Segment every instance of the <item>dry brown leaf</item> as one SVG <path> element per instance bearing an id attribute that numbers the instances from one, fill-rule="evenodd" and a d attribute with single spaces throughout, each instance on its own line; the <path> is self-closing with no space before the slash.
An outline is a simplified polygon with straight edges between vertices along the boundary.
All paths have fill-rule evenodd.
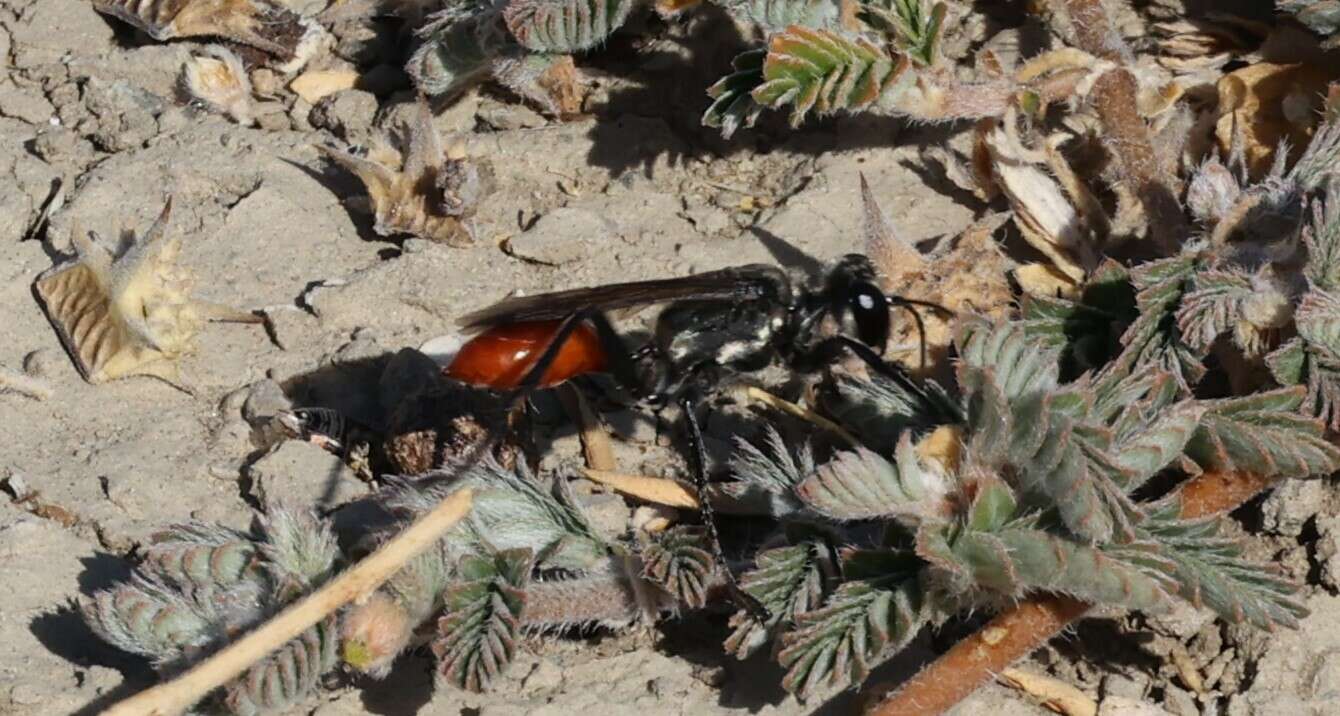
<path id="1" fill-rule="evenodd" d="M 201 37 L 221 37 L 260 49 L 285 61 L 285 71 L 295 71 L 311 57 L 330 37 L 319 24 L 301 17 L 285 8 L 260 0 L 93 0 L 93 9 L 117 18 L 143 31 L 156 40 L 164 41 L 176 38 Z"/>
<path id="2" fill-rule="evenodd" d="M 235 53 L 223 46 L 215 45 L 205 48 L 203 55 L 196 55 L 187 60 L 183 69 L 182 84 L 190 95 L 213 111 L 230 117 L 240 124 L 247 126 L 254 124 L 251 83 L 240 59 Z"/>
<path id="3" fill-rule="evenodd" d="M 984 143 L 990 153 L 996 181 L 1008 199 L 1014 212 L 1015 222 L 1028 243 L 1045 255 L 1058 270 L 1076 282 L 1082 281 L 1087 272 L 1096 266 L 1099 256 L 1091 228 L 1062 187 L 1043 166 L 1047 166 L 1057 154 L 1027 148 L 1012 130 L 1013 117 L 1008 115 L 1003 124 L 986 133 Z"/>
<path id="4" fill-rule="evenodd" d="M 1024 293 L 1034 296 L 1045 297 L 1058 297 L 1073 298 L 1078 292 L 1079 284 L 1057 270 L 1049 264 L 1037 263 L 1029 263 L 1014 269 L 1014 276 Z"/>
<path id="5" fill-rule="evenodd" d="M 1021 670 L 1016 668 L 1009 668 L 1000 673 L 1001 679 L 1006 683 L 1029 694 L 1051 709 L 1066 716 L 1096 716 L 1098 710 L 1096 702 L 1083 692 L 1071 685 L 1054 678 Z"/>
<path id="6" fill-rule="evenodd" d="M 321 98 L 340 91 L 354 88 L 359 76 L 355 70 L 310 70 L 298 76 L 289 84 L 289 88 L 297 95 L 310 104 L 315 105 Z"/>
<path id="7" fill-rule="evenodd" d="M 93 384 L 140 374 L 156 377 L 180 387 L 177 361 L 193 349 L 195 338 L 207 318 L 218 317 L 227 320 L 250 320 L 247 315 L 193 301 L 189 298 L 190 274 L 174 265 L 181 246 L 178 237 L 164 237 L 171 206 L 170 200 L 147 233 L 115 252 L 92 234 L 84 235 L 75 229 L 73 240 L 79 259 L 48 270 L 34 285 L 49 318 L 82 376 Z"/>
<path id="8" fill-rule="evenodd" d="M 469 246 L 474 240 L 469 221 L 476 211 L 479 201 L 491 191 L 492 178 L 487 168 L 475 160 L 465 158 L 458 148 L 444 148 L 435 128 L 427 104 L 420 101 L 414 123 L 409 129 L 409 140 L 402 165 L 391 152 L 365 158 L 323 147 L 327 154 L 339 164 L 358 176 L 367 189 L 374 210 L 375 222 L 374 228 L 382 237 L 408 234 L 458 247 Z"/>
<path id="9" fill-rule="evenodd" d="M 607 486 L 621 493 L 629 495 L 654 504 L 699 510 L 699 502 L 694 490 L 674 480 L 637 475 L 632 475 L 588 469 L 582 469 L 583 475 L 593 481 Z"/>
<path id="10" fill-rule="evenodd" d="M 1280 142 L 1285 139 L 1294 150 L 1299 151 L 1307 145 L 1320 119 L 1328 83 L 1340 76 L 1340 65 L 1324 68 L 1311 64 L 1278 64 L 1263 62 L 1241 68 L 1221 78 L 1217 86 L 1219 96 L 1218 117 L 1215 127 L 1215 136 L 1223 153 L 1229 155 L 1238 141 L 1253 177 L 1261 177 L 1269 170 Z"/>

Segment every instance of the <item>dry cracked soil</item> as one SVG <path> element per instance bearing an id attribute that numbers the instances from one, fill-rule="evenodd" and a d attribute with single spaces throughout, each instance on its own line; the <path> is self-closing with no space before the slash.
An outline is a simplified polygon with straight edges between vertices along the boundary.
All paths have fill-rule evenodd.
<path id="1" fill-rule="evenodd" d="M 471 93 L 435 118 L 438 128 L 493 164 L 497 187 L 479 209 L 476 244 L 466 248 L 376 236 L 357 181 L 322 158 L 316 145 L 364 141 L 409 107 L 406 93 L 351 100 L 330 109 L 340 121 L 313 128 L 307 108 L 291 103 L 258 127 L 243 127 L 180 100 L 177 77 L 195 42 L 155 43 L 94 12 L 87 0 L 0 0 L 0 214 L 0 365 L 41 379 L 53 392 L 46 400 L 0 393 L 0 480 L 0 714 L 92 713 L 152 680 L 147 664 L 99 643 L 70 605 L 125 575 L 137 546 L 166 524 L 196 519 L 245 527 L 260 493 L 335 507 L 370 489 L 333 457 L 303 442 L 259 451 L 253 430 L 259 420 L 299 400 L 376 401 L 366 364 L 451 331 L 456 317 L 509 294 L 685 273 L 777 258 L 776 238 L 823 260 L 860 248 L 858 175 L 863 173 L 907 239 L 927 244 L 967 227 L 976 211 L 922 167 L 918 131 L 881 120 L 850 133 L 852 119 L 818 124 L 776 142 L 761 135 L 726 143 L 694 128 L 703 101 L 672 111 L 612 79 L 610 92 L 627 95 L 593 117 L 551 122 L 505 95 Z M 1209 714 L 1226 701 L 1230 715 L 1340 713 L 1340 597 L 1323 585 L 1340 536 L 1334 485 L 1309 481 L 1255 506 L 1264 517 L 1258 549 L 1308 580 L 1310 615 L 1298 630 L 1269 636 L 1246 633 L 1193 610 L 1154 622 L 1094 621 L 1039 652 L 1027 666 L 1079 684 L 1110 713 Z M 502 681 L 484 696 L 432 687 L 430 656 L 415 652 L 381 683 L 341 682 L 304 708 L 314 714 L 667 714 L 852 712 L 851 695 L 820 705 L 799 703 L 776 687 L 781 672 L 764 658 L 737 663 L 720 655 L 723 617 L 685 615 L 648 634 L 587 633 L 529 641 Z M 169 193 L 175 202 L 169 230 L 183 238 L 182 264 L 196 274 L 196 296 L 271 315 L 273 334 L 253 325 L 209 324 L 182 369 L 186 391 L 143 377 L 91 385 L 81 379 L 32 293 L 35 277 L 71 253 L 70 232 L 77 226 L 108 236 L 149 225 Z M 958 713 L 1028 714 L 1046 711 L 995 684 L 959 707 Z M 656 436 L 633 433 L 619 439 L 619 455 L 633 469 L 655 461 Z M 876 678 L 906 675 L 939 644 L 929 635 Z M 1179 679 L 1174 654 L 1215 677 L 1199 695 Z M 63 201 L 44 231 L 30 231 L 59 184 Z M 1105 646 L 1114 632 L 1141 634 L 1120 654 Z M 553 448 L 575 455 L 575 438 Z"/>

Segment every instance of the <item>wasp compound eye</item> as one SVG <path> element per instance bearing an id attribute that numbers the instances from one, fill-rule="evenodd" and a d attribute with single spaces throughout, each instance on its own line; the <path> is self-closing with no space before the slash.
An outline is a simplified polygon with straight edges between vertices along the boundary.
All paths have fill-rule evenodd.
<path id="1" fill-rule="evenodd" d="M 887 299 L 881 290 L 873 284 L 865 282 L 858 282 L 853 285 L 848 301 L 848 306 L 855 324 L 858 338 L 864 343 L 879 352 L 883 351 L 890 334 L 890 319 Z"/>

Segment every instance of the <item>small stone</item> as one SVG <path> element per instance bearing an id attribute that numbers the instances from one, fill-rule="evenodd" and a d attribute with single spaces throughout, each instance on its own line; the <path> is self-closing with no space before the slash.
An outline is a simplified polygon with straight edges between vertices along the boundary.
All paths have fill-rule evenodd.
<path id="1" fill-rule="evenodd" d="M 1097 712 L 1098 716 L 1172 716 L 1169 712 L 1141 699 L 1121 696 L 1113 696 L 1102 699 Z"/>
<path id="2" fill-rule="evenodd" d="M 288 115 L 282 111 L 264 111 L 260 108 L 264 105 L 258 105 L 256 119 L 257 125 L 260 129 L 268 131 L 284 131 L 289 129 L 292 125 L 291 121 Z"/>
<path id="3" fill-rule="evenodd" d="M 36 125 L 46 125 L 55 112 L 54 108 L 38 88 L 32 87 L 21 87 L 12 83 L 0 84 L 0 116 L 10 117 Z"/>
<path id="4" fill-rule="evenodd" d="M 273 70 L 266 68 L 257 68 L 250 73 L 250 78 L 254 94 L 259 97 L 276 97 L 282 92 L 284 85 L 284 77 Z"/>
<path id="5" fill-rule="evenodd" d="M 341 458 L 310 443 L 292 440 L 283 443 L 274 451 L 256 461 L 246 470 L 253 483 L 249 493 L 262 503 L 277 501 L 293 504 L 312 505 L 322 510 L 328 510 L 365 495 L 368 489 L 344 463 Z"/>
<path id="6" fill-rule="evenodd" d="M 588 210 L 576 208 L 559 208 L 545 214 L 528 230 L 508 241 L 508 249 L 512 255 L 525 259 L 556 266 L 577 262 L 588 254 L 591 241 L 604 239 L 616 233 L 615 227 L 598 214 Z"/>
<path id="7" fill-rule="evenodd" d="M 1270 532 L 1288 537 L 1296 537 L 1301 533 L 1305 523 L 1323 509 L 1326 489 L 1321 480 L 1288 480 L 1274 490 L 1262 504 L 1263 527 Z"/>
<path id="8" fill-rule="evenodd" d="M 348 142 L 355 143 L 366 135 L 372 125 L 377 109 L 377 99 L 371 92 L 355 89 L 339 91 L 320 100 L 313 108 L 310 114 L 310 121 L 313 126 L 326 129 Z"/>
<path id="9" fill-rule="evenodd" d="M 1171 684 L 1164 684 L 1164 703 L 1168 711 L 1177 716 L 1200 716 L 1200 711 L 1191 692 L 1182 689 Z"/>
<path id="10" fill-rule="evenodd" d="M 1315 544 L 1316 559 L 1320 564 L 1320 580 L 1323 585 L 1331 589 L 1340 589 L 1340 516 L 1319 517 L 1316 524 L 1319 536 Z"/>
<path id="11" fill-rule="evenodd" d="M 58 364 L 62 362 L 62 357 L 55 349 L 43 348 L 32 351 L 25 356 L 22 364 L 24 372 L 32 377 L 43 378 L 48 378 L 54 375 Z"/>
<path id="12" fill-rule="evenodd" d="M 1216 617 L 1215 613 L 1204 607 L 1198 609 L 1187 602 L 1180 600 L 1175 600 L 1171 609 L 1164 613 L 1149 615 L 1149 621 L 1154 630 L 1162 634 L 1171 636 L 1180 642 L 1185 642 L 1198 633 L 1208 623 L 1213 621 Z"/>
<path id="13" fill-rule="evenodd" d="M 1321 654 L 1312 677 L 1312 698 L 1327 703 L 1340 704 L 1340 653 L 1334 652 Z"/>
<path id="14" fill-rule="evenodd" d="M 16 705 L 25 706 L 35 705 L 43 701 L 47 698 L 42 692 L 32 685 L 28 684 L 17 684 L 11 688 L 9 696 L 11 702 Z"/>
<path id="15" fill-rule="evenodd" d="M 516 104 L 506 104 L 490 100 L 481 103 L 480 109 L 476 113 L 477 118 L 491 128 L 498 131 L 512 131 L 522 129 L 538 128 L 546 125 L 547 121 L 536 111 L 524 105 Z"/>
<path id="16" fill-rule="evenodd" d="M 292 404 L 277 382 L 267 379 L 256 382 L 251 385 L 241 409 L 243 418 L 253 426 L 264 424 L 281 410 L 288 410 L 292 408 Z"/>
<path id="17" fill-rule="evenodd" d="M 1139 700 L 1143 698 L 1148 690 L 1149 680 L 1144 674 L 1137 675 L 1144 678 L 1133 678 L 1130 674 L 1108 674 L 1103 678 L 1101 691 L 1105 701 L 1109 698 L 1121 698 L 1135 700 Z"/>

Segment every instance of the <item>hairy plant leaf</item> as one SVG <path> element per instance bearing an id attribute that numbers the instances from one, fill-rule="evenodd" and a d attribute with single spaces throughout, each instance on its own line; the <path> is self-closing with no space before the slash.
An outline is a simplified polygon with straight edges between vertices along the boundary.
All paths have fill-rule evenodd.
<path id="1" fill-rule="evenodd" d="M 947 9 L 945 3 L 926 0 L 870 0 L 860 3 L 861 17 L 876 29 L 893 36 L 895 46 L 923 66 L 933 65 L 939 54 L 938 45 Z"/>
<path id="2" fill-rule="evenodd" d="M 900 649 L 914 636 L 928 616 L 917 579 L 909 579 L 891 588 L 880 588 L 863 581 L 847 581 L 832 594 L 821 608 L 798 616 L 794 630 L 783 635 L 778 660 L 788 671 L 783 680 L 783 687 L 805 699 L 823 684 L 836 685 L 863 680 L 871 668 L 890 652 Z"/>
<path id="3" fill-rule="evenodd" d="M 654 537 L 644 548 L 642 552 L 644 577 L 659 585 L 681 602 L 691 608 L 700 608 L 706 605 L 708 583 L 717 566 L 706 540 L 705 530 L 696 527 L 676 526 Z"/>
<path id="4" fill-rule="evenodd" d="M 829 0 L 722 0 L 721 5 L 731 16 L 756 26 L 768 33 L 781 31 L 793 25 L 815 28 L 835 29 L 841 25 L 840 4 Z"/>
<path id="5" fill-rule="evenodd" d="M 445 611 L 438 623 L 438 634 L 431 647 L 439 660 L 438 671 L 447 681 L 459 687 L 476 692 L 485 690 L 513 658 L 526 600 L 525 593 L 534 561 L 530 550 L 509 550 L 486 556 L 466 556 L 458 567 L 459 582 L 450 587 L 445 596 Z"/>
<path id="6" fill-rule="evenodd" d="M 1150 508 L 1150 518 L 1139 527 L 1139 540 L 1159 545 L 1158 559 L 1149 559 L 1149 555 L 1132 553 L 1128 558 L 1168 577 L 1176 593 L 1196 605 L 1208 607 L 1224 618 L 1236 623 L 1247 623 L 1266 629 L 1277 625 L 1296 626 L 1298 618 L 1309 613 L 1293 596 L 1298 587 L 1269 566 L 1243 560 L 1241 541 L 1220 535 L 1221 518 L 1216 517 L 1187 520 L 1179 518 L 1180 500 L 1169 498 Z"/>
<path id="7" fill-rule="evenodd" d="M 194 524 L 176 525 L 164 532 L 153 536 L 151 545 L 146 548 L 140 570 L 160 582 L 180 590 L 211 587 L 228 587 L 242 580 L 257 562 L 258 552 L 257 545 L 241 532 L 220 526 Z"/>
<path id="8" fill-rule="evenodd" d="M 928 414 L 925 402 L 917 398 L 892 379 L 876 374 L 866 380 L 839 373 L 830 373 L 821 385 L 818 395 L 818 402 L 823 412 L 833 417 L 838 423 L 870 445 L 895 445 L 903 431 L 909 428 L 928 427 L 938 423 L 938 415 Z M 960 411 L 956 401 L 936 381 L 924 380 L 922 388 L 937 407 L 937 413 L 953 415 Z"/>
<path id="9" fill-rule="evenodd" d="M 90 601 L 80 606 L 84 620 L 101 638 L 119 649 L 150 658 L 159 667 L 171 664 L 189 650 L 202 649 L 221 636 L 219 623 L 209 615 L 201 613 L 198 607 L 176 592 L 137 576 L 133 581 L 96 593 Z"/>
<path id="10" fill-rule="evenodd" d="M 910 63 L 904 58 L 896 60 L 879 47 L 863 37 L 850 37 L 833 31 L 813 29 L 794 25 L 770 37 L 763 69 L 764 82 L 751 93 L 755 101 L 769 108 L 791 107 L 791 124 L 797 127 L 811 110 L 824 115 L 841 110 L 864 110 L 879 101 L 906 73 Z"/>
<path id="11" fill-rule="evenodd" d="M 1201 402 L 1205 411 L 1200 425 L 1186 447 L 1186 454 L 1206 469 L 1245 471 L 1260 475 L 1284 477 L 1303 477 L 1328 474 L 1340 468 L 1340 449 L 1324 438 L 1321 422 L 1296 413 L 1307 393 L 1300 387 L 1281 389 L 1243 397 Z"/>
<path id="12" fill-rule="evenodd" d="M 603 42 L 624 23 L 634 4 L 631 0 L 511 0 L 503 6 L 502 14 L 507 27 L 519 44 L 532 51 L 546 53 L 571 53 L 589 49 Z"/>
<path id="13" fill-rule="evenodd" d="M 335 668 L 338 663 L 339 634 L 337 616 L 331 615 L 250 667 L 247 671 L 224 687 L 224 704 L 230 713 L 240 716 L 255 716 L 289 711 L 315 693 L 321 676 Z"/>
<path id="14" fill-rule="evenodd" d="M 1176 313 L 1177 328 L 1186 344 L 1196 351 L 1206 352 L 1218 336 L 1231 331 L 1242 318 L 1244 302 L 1252 297 L 1254 289 L 1250 277 L 1239 271 L 1203 271 L 1195 276 L 1193 287 L 1182 299 Z"/>
<path id="15" fill-rule="evenodd" d="M 1110 453 L 1117 464 L 1128 471 L 1123 477 L 1121 488 L 1128 492 L 1140 486 L 1179 457 L 1199 426 L 1203 408 L 1193 403 L 1187 403 L 1160 411 L 1149 424 L 1138 430 L 1130 432 L 1112 446 Z"/>
<path id="16" fill-rule="evenodd" d="M 950 486 L 946 476 L 933 466 L 923 465 L 916 455 L 909 436 L 905 435 L 897 446 L 895 463 L 891 463 L 875 453 L 863 448 L 842 452 L 820 467 L 796 488 L 796 494 L 806 505 L 823 515 L 840 520 L 852 520 L 891 517 L 914 524 L 924 520 L 942 519 Z"/>
<path id="17" fill-rule="evenodd" d="M 1325 349 L 1312 345 L 1299 337 L 1282 346 L 1267 357 L 1267 363 L 1277 381 L 1284 385 L 1304 385 L 1307 391 L 1300 409 L 1304 414 L 1318 417 L 1331 431 L 1340 431 L 1340 359 Z"/>
<path id="18" fill-rule="evenodd" d="M 794 453 L 774 426 L 768 426 L 765 431 L 766 451 L 745 440 L 736 438 L 736 450 L 731 459 L 731 472 L 737 481 L 726 486 L 727 491 L 744 500 L 752 493 L 760 495 L 768 507 L 769 514 L 778 517 L 790 514 L 804 506 L 794 494 L 794 489 L 817 469 L 809 444 L 802 443 Z"/>
<path id="19" fill-rule="evenodd" d="M 763 626 L 741 610 L 731 617 L 730 624 L 734 630 L 724 643 L 725 650 L 741 659 L 747 658 L 767 642 L 770 633 L 789 629 L 796 617 L 818 607 L 825 593 L 825 583 L 831 568 L 831 556 L 828 546 L 821 541 L 813 540 L 759 552 L 756 558 L 757 566 L 740 577 L 741 587 L 760 602 L 769 611 L 770 621 Z"/>
<path id="20" fill-rule="evenodd" d="M 1201 354 L 1183 339 L 1177 328 L 1176 310 L 1197 267 L 1197 258 L 1179 256 L 1145 263 L 1132 271 L 1131 279 L 1138 292 L 1136 298 L 1139 315 L 1122 336 L 1121 341 L 1125 348 L 1117 362 L 1129 372 L 1152 368 L 1173 374 L 1186 393 L 1207 371 L 1201 363 Z"/>
<path id="21" fill-rule="evenodd" d="M 1304 227 L 1303 236 L 1308 250 L 1307 275 L 1315 287 L 1325 291 L 1340 290 L 1340 181 L 1331 181 L 1324 196 L 1314 197 L 1310 203 L 1310 222 Z"/>
<path id="22" fill-rule="evenodd" d="M 1340 297 L 1324 290 L 1313 290 L 1304 295 L 1296 310 L 1295 323 L 1299 336 L 1313 345 L 1321 348 L 1332 355 L 1340 356 Z"/>
<path id="23" fill-rule="evenodd" d="M 701 119 L 703 125 L 720 129 L 724 138 L 728 139 L 741 127 L 753 127 L 763 108 L 754 100 L 752 93 L 764 82 L 763 67 L 766 49 L 747 50 L 732 60 L 733 71 L 708 88 L 707 93 L 713 100 Z"/>
<path id="24" fill-rule="evenodd" d="M 1031 337 L 1023 324 L 1017 322 L 991 323 L 980 320 L 964 320 L 959 325 L 955 341 L 962 365 L 991 370 L 1006 399 L 1012 401 L 1023 396 L 1051 390 L 1058 385 L 1058 352 L 1045 346 L 1044 342 Z"/>
<path id="25" fill-rule="evenodd" d="M 431 96 L 452 94 L 487 76 L 491 72 L 492 63 L 513 45 L 498 13 L 488 12 L 461 17 L 457 14 L 447 12 L 436 16 L 417 32 L 422 42 L 411 56 L 406 66 L 406 70 L 420 91 Z"/>

